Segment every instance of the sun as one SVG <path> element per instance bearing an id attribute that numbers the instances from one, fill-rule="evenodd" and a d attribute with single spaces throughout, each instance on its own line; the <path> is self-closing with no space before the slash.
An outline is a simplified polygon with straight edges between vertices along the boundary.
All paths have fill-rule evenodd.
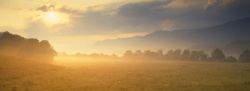
<path id="1" fill-rule="evenodd" d="M 57 23 L 58 21 L 57 22 L 57 17 L 55 13 L 53 12 L 48 12 L 47 20 L 52 23 Z"/>
<path id="2" fill-rule="evenodd" d="M 56 16 L 54 12 L 49 12 L 49 18 L 52 19 L 56 19 Z"/>
<path id="3" fill-rule="evenodd" d="M 68 15 L 62 13 L 56 12 L 45 12 L 47 13 L 42 13 L 41 18 L 44 19 L 47 24 L 52 25 L 56 24 L 65 23 L 69 21 L 68 19 Z"/>

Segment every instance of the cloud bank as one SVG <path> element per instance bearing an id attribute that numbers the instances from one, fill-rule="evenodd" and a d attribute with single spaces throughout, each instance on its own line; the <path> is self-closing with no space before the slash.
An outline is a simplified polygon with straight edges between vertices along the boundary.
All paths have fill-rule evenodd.
<path id="1" fill-rule="evenodd" d="M 58 39 L 58 37 L 70 37 L 73 39 L 74 37 L 85 36 L 81 39 L 87 38 L 91 35 L 91 38 L 95 37 L 100 40 L 108 39 L 113 38 L 119 38 L 116 36 L 125 37 L 129 37 L 132 35 L 144 35 L 151 32 L 159 30 L 172 31 L 180 29 L 184 29 L 197 28 L 207 27 L 246 17 L 250 17 L 250 11 L 249 13 L 250 4 L 250 0 L 142 0 L 139 2 L 129 2 L 115 3 L 103 4 L 86 7 L 76 8 L 65 5 L 51 4 L 46 4 L 39 6 L 31 8 L 29 12 L 35 13 L 37 16 L 33 15 L 25 20 L 27 21 L 26 27 L 19 30 L 29 37 L 35 37 L 47 39 Z M 46 22 L 41 19 L 32 19 L 38 17 L 49 12 L 54 12 L 66 15 L 68 20 L 67 22 L 59 23 L 61 24 L 46 25 Z M 73 40 L 67 40 L 70 41 L 75 41 Z"/>

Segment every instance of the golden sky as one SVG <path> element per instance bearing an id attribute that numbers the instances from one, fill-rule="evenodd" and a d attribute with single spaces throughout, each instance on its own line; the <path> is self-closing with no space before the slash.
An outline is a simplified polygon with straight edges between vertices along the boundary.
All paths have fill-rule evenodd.
<path id="1" fill-rule="evenodd" d="M 49 41 L 57 51 L 65 51 L 70 53 L 83 52 L 91 52 L 91 49 L 88 48 L 96 42 L 108 39 L 123 38 L 137 36 L 143 36 L 147 34 L 158 30 L 171 31 L 181 29 L 205 27 L 223 23 L 229 21 L 248 16 L 249 13 L 245 14 L 248 9 L 244 9 L 237 7 L 244 5 L 249 5 L 249 0 L 0 0 L 0 32 L 4 31 L 8 31 L 12 33 L 21 35 L 30 38 L 37 38 L 40 40 L 49 40 Z M 233 12 L 226 9 L 235 9 Z M 223 10 L 227 12 L 219 12 Z M 240 13 L 238 9 L 242 11 Z"/>

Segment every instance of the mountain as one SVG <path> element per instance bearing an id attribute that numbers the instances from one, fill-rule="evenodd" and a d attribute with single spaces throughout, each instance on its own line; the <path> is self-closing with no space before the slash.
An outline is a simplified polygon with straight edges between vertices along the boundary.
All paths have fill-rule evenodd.
<path id="1" fill-rule="evenodd" d="M 225 46 L 236 41 L 250 41 L 250 17 L 249 17 L 237 20 L 207 28 L 193 29 L 187 29 L 171 31 L 158 31 L 148 34 L 149 35 L 139 37 L 139 36 L 127 38 L 108 40 L 101 41 L 96 43 L 94 46 L 97 47 L 103 47 L 108 49 L 112 48 L 123 49 L 127 48 L 128 49 L 174 49 L 178 48 L 183 49 L 190 48 L 195 50 L 196 49 L 208 49 L 211 51 L 212 47 L 213 48 L 224 46 Z"/>
<path id="2" fill-rule="evenodd" d="M 238 55 L 240 54 L 246 49 L 250 49 L 250 41 L 234 41 L 234 42 L 224 45 L 208 45 L 210 44 L 204 45 L 197 45 L 189 48 L 187 49 L 196 50 L 202 50 L 207 52 L 210 53 L 216 48 L 218 48 L 222 50 L 223 50 L 224 53 L 228 55 L 236 56 L 240 56 Z"/>
<path id="3" fill-rule="evenodd" d="M 250 17 L 246 18 L 234 21 L 219 25 L 212 27 L 201 29 L 196 30 L 182 37 L 184 39 L 189 43 L 196 44 L 196 45 L 201 44 L 207 44 L 222 45 L 230 43 L 236 41 L 240 40 L 244 40 L 245 41 L 250 40 Z"/>
<path id="4" fill-rule="evenodd" d="M 237 41 L 233 42 L 222 47 L 221 49 L 224 50 L 225 53 L 229 55 L 238 55 L 244 51 L 246 49 L 250 49 L 250 41 Z"/>
<path id="5" fill-rule="evenodd" d="M 101 46 L 111 46 L 109 47 L 113 46 L 114 47 L 122 45 L 124 46 L 128 46 L 132 45 L 127 43 L 133 43 L 142 38 L 142 36 L 133 36 L 135 37 L 124 38 L 114 39 L 110 39 L 102 41 L 96 42 L 95 45 L 98 46 L 96 45 Z"/>
<path id="6" fill-rule="evenodd" d="M 97 42 L 91 47 L 86 50 L 91 50 L 92 52 L 103 53 L 113 53 L 120 54 L 120 55 L 126 51 L 124 50 L 135 50 L 140 48 L 140 46 L 138 45 L 134 45 L 138 43 L 136 42 L 142 38 L 144 37 L 142 36 L 133 36 L 135 37 L 124 38 L 114 39 L 110 39 Z"/>

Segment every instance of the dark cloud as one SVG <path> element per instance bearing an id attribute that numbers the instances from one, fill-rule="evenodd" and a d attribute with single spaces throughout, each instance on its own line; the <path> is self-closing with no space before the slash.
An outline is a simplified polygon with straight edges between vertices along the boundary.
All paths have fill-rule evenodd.
<path id="1" fill-rule="evenodd" d="M 55 11 L 55 5 L 43 5 L 41 6 L 35 10 L 39 11 L 47 12 L 50 11 Z"/>
<path id="2" fill-rule="evenodd" d="M 179 25 L 176 26 L 179 26 L 183 28 L 189 28 L 204 27 L 222 23 L 233 20 L 246 17 L 249 17 L 250 12 L 248 12 L 250 7 L 250 1 L 248 0 L 235 0 L 234 2 L 231 0 L 231 4 L 229 2 L 230 0 L 210 0 L 201 2 L 198 6 L 194 7 L 191 4 L 190 7 L 181 8 L 165 7 L 163 6 L 167 6 L 172 2 L 174 1 L 167 1 L 156 1 L 148 2 L 132 3 L 126 4 L 122 6 L 118 9 L 118 14 L 125 17 L 133 19 L 135 21 L 139 21 L 144 20 L 140 23 L 143 23 L 146 19 L 148 23 L 149 22 L 155 22 L 155 23 L 159 22 L 163 22 L 163 20 L 175 20 L 175 23 Z M 206 9 L 204 9 L 204 5 L 207 5 Z M 215 1 L 212 3 L 207 1 Z"/>
<path id="3" fill-rule="evenodd" d="M 168 4 L 172 1 L 169 0 L 167 1 L 157 1 L 147 2 L 133 3 L 129 3 L 124 5 L 120 7 L 119 8 L 117 12 L 119 15 L 130 18 L 140 18 L 138 19 L 142 18 L 147 19 L 156 18 L 160 18 L 164 16 L 168 16 L 171 17 L 173 13 L 171 12 L 164 12 L 167 11 L 163 6 Z"/>
<path id="4" fill-rule="evenodd" d="M 41 6 L 36 9 L 37 11 L 48 12 L 52 11 L 55 12 L 55 11 L 58 12 L 69 14 L 73 14 L 77 15 L 82 13 L 78 10 L 72 9 L 65 6 L 62 7 L 54 5 L 43 5 Z"/>
<path id="5" fill-rule="evenodd" d="M 156 31 L 161 29 L 168 30 L 173 30 L 189 28 L 198 28 L 211 26 L 224 23 L 230 21 L 250 16 L 249 8 L 250 8 L 250 0 L 236 0 L 230 3 L 225 3 L 226 0 L 213 0 L 213 3 L 207 3 L 211 0 L 197 0 L 200 2 L 193 4 L 196 0 L 181 0 L 185 3 L 172 3 L 178 0 L 168 0 L 163 1 L 159 1 L 142 2 L 134 3 L 130 3 L 122 5 L 117 8 L 106 8 L 102 10 L 94 11 L 96 10 L 92 9 L 97 7 L 93 7 L 85 11 L 78 10 L 72 9 L 65 7 L 57 7 L 55 11 L 60 12 L 71 14 L 70 19 L 70 23 L 72 26 L 68 28 L 64 28 L 60 30 L 62 35 L 84 35 L 101 34 L 105 35 L 106 34 L 110 34 L 117 30 L 123 33 L 148 32 Z M 55 5 L 43 5 L 36 10 L 41 10 L 45 12 L 49 10 L 50 7 L 55 7 Z M 182 5 L 188 3 L 185 7 L 181 7 Z M 173 6 L 179 4 L 177 8 Z M 106 6 L 97 6 L 100 7 L 108 7 Z M 203 7 L 206 6 L 206 8 Z"/>
<path id="6" fill-rule="evenodd" d="M 57 9 L 55 9 L 59 12 L 70 14 L 76 14 L 77 15 L 82 13 L 78 10 L 71 9 L 66 7 L 61 7 Z"/>
<path id="7" fill-rule="evenodd" d="M 226 4 L 223 4 L 223 2 L 218 0 L 219 1 L 214 3 L 216 4 L 212 4 L 208 6 L 209 7 L 205 9 L 203 13 L 202 11 L 201 14 L 203 16 L 198 16 L 204 20 L 208 20 L 212 20 L 216 22 L 226 22 L 242 18 L 248 17 L 250 16 L 250 12 L 248 12 L 250 7 L 250 1 L 248 0 L 235 0 L 234 2 Z M 203 21 L 205 22 L 207 21 Z"/>

